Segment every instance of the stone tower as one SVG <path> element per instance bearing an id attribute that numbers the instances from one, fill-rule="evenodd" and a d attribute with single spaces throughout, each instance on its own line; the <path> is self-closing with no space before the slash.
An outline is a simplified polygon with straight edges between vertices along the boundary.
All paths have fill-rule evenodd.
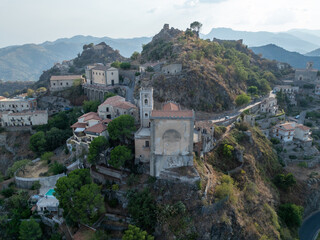
<path id="1" fill-rule="evenodd" d="M 153 109 L 153 88 L 141 88 L 140 91 L 140 113 L 141 127 L 144 128 L 149 128 L 150 126 L 150 118 L 151 112 Z"/>
<path id="2" fill-rule="evenodd" d="M 306 69 L 308 70 L 312 70 L 313 68 L 313 62 L 307 62 L 307 66 Z"/>

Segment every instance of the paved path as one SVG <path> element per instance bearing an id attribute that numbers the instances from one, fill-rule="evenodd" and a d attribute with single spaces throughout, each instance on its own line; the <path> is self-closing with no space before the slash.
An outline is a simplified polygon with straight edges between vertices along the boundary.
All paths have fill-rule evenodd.
<path id="1" fill-rule="evenodd" d="M 315 213 L 314 213 L 303 222 L 299 230 L 299 232 L 300 240 L 315 240 L 320 229 L 320 211 L 319 211 Z"/>

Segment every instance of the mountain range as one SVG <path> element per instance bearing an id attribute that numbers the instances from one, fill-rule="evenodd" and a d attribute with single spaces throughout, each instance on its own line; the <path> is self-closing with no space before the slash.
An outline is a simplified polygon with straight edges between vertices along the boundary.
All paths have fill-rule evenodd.
<path id="1" fill-rule="evenodd" d="M 49 41 L 39 44 L 29 44 L 0 48 L 0 79 L 6 81 L 36 81 L 44 70 L 49 69 L 54 63 L 75 58 L 82 50 L 83 45 L 91 43 L 98 44 L 96 43 L 104 42 L 113 48 L 119 50 L 124 57 L 130 57 L 133 52 L 142 50 L 142 45 L 151 41 L 151 37 L 143 37 L 127 39 L 117 39 L 106 37 L 96 37 L 79 35 L 71 38 L 63 38 L 50 42 Z M 243 39 L 243 43 L 251 47 L 261 46 L 271 44 L 275 44 L 284 50 L 298 52 L 294 54 L 296 59 L 294 62 L 287 57 L 275 56 L 279 53 L 274 52 L 276 48 L 273 47 L 273 53 L 271 56 L 270 47 L 266 46 L 264 51 L 260 50 L 264 57 L 278 60 L 283 59 L 294 67 L 298 67 L 305 66 L 305 55 L 315 57 L 320 56 L 320 30 L 295 29 L 285 32 L 275 33 L 262 31 L 260 32 L 236 31 L 229 28 L 214 28 L 207 34 L 200 35 L 204 39 L 211 39 L 215 38 L 219 39 L 234 40 Z"/>

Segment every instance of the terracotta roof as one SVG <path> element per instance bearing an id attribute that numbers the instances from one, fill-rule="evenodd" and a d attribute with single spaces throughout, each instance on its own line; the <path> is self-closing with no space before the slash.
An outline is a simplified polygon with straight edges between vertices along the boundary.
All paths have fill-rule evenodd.
<path id="1" fill-rule="evenodd" d="M 85 132 L 88 132 L 101 133 L 107 129 L 107 128 L 104 123 L 101 122 L 97 124 L 86 129 Z"/>
<path id="2" fill-rule="evenodd" d="M 137 108 L 135 105 L 129 102 L 125 101 L 121 102 L 119 102 L 113 106 L 115 107 L 123 109 L 126 109 Z"/>
<path id="3" fill-rule="evenodd" d="M 296 123 L 283 123 L 285 124 L 276 125 L 276 127 L 280 128 L 280 129 L 288 131 L 293 130 L 295 129 L 294 124 Z"/>
<path id="4" fill-rule="evenodd" d="M 112 120 L 107 118 L 105 119 L 101 122 L 109 124 Z"/>
<path id="5" fill-rule="evenodd" d="M 166 111 L 179 111 L 180 109 L 179 105 L 175 103 L 171 102 L 169 102 L 163 105 L 163 110 Z"/>
<path id="6" fill-rule="evenodd" d="M 81 123 L 77 122 L 75 123 L 70 127 L 73 128 L 86 128 L 87 124 L 88 123 Z"/>
<path id="7" fill-rule="evenodd" d="M 84 121 L 87 121 L 92 120 L 92 119 L 101 121 L 102 120 L 96 112 L 90 112 L 88 113 L 87 113 L 79 117 L 78 119 L 83 118 L 84 118 Z"/>
<path id="8" fill-rule="evenodd" d="M 62 75 L 60 76 L 51 76 L 50 81 L 57 80 L 71 80 L 82 79 L 82 75 Z"/>
<path id="9" fill-rule="evenodd" d="M 298 128 L 299 128 L 304 131 L 309 131 L 310 129 L 310 128 L 301 124 L 299 124 L 295 127 Z"/>
<path id="10" fill-rule="evenodd" d="M 151 117 L 169 118 L 190 118 L 194 117 L 194 112 L 192 110 L 188 110 L 172 111 L 154 110 L 153 110 L 151 114 Z"/>
<path id="11" fill-rule="evenodd" d="M 114 96 L 106 99 L 100 106 L 103 105 L 111 105 L 113 106 L 119 102 L 123 101 L 121 102 L 125 101 L 125 98 L 122 97 L 117 95 L 118 96 Z"/>

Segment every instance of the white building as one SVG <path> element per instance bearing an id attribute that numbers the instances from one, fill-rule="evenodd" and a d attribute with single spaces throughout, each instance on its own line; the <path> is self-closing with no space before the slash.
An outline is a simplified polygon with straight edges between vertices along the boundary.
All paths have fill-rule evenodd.
<path id="1" fill-rule="evenodd" d="M 126 99 L 120 96 L 112 96 L 114 97 L 107 98 L 98 108 L 98 114 L 100 118 L 105 119 L 113 119 L 117 117 L 125 114 L 130 115 L 134 117 L 136 122 L 138 121 L 138 108 L 133 104 L 124 100 Z"/>
<path id="2" fill-rule="evenodd" d="M 295 127 L 296 123 L 294 122 L 287 122 L 289 123 L 280 124 L 276 125 L 273 129 L 273 136 L 284 142 L 291 142 L 293 139 L 294 134 L 295 130 Z"/>
<path id="3" fill-rule="evenodd" d="M 48 122 L 48 112 L 45 110 L 37 110 L 35 111 L 24 111 L 20 112 L 6 111 L 0 113 L 0 125 L 3 126 L 25 126 L 40 125 L 47 124 Z"/>
<path id="4" fill-rule="evenodd" d="M 80 85 L 81 84 L 84 82 L 84 78 L 80 75 L 63 75 L 61 76 L 51 76 L 50 81 L 50 91 L 60 91 L 73 86 L 75 82 L 80 81 Z"/>
<path id="5" fill-rule="evenodd" d="M 276 92 L 278 92 L 282 91 L 284 93 L 298 93 L 299 91 L 299 87 L 295 86 L 287 85 L 279 85 L 275 86 L 273 90 Z"/>
<path id="6" fill-rule="evenodd" d="M 278 109 L 277 102 L 276 98 L 272 97 L 271 97 L 269 98 L 268 98 L 262 101 L 260 107 L 260 112 L 264 113 L 268 113 L 272 115 L 276 115 Z"/>
<path id="7" fill-rule="evenodd" d="M 310 137 L 311 133 L 310 128 L 305 126 L 301 124 L 297 124 L 295 130 L 294 134 L 294 138 L 298 139 L 302 141 L 310 141 L 313 139 Z"/>
<path id="8" fill-rule="evenodd" d="M 316 95 L 320 95 L 320 84 L 317 84 L 315 87 L 315 93 Z"/>
<path id="9" fill-rule="evenodd" d="M 5 111 L 20 112 L 26 110 L 31 110 L 36 109 L 37 105 L 37 102 L 35 98 L 7 98 L 1 97 L 0 100 L 0 111 Z"/>
<path id="10" fill-rule="evenodd" d="M 305 142 L 310 141 L 312 141 L 310 128 L 307 127 L 301 124 L 298 124 L 294 122 L 287 122 L 289 123 L 280 124 L 276 125 L 273 129 L 273 136 L 283 141 L 284 142 L 289 142 L 294 140 L 292 139 L 295 139 L 300 140 Z"/>
<path id="11" fill-rule="evenodd" d="M 95 65 L 90 65 L 86 66 L 85 70 L 87 82 L 87 84 L 92 85 L 108 86 L 112 85 L 111 86 L 119 84 L 119 72 L 117 68 L 104 66 L 103 64 L 93 64 Z"/>

